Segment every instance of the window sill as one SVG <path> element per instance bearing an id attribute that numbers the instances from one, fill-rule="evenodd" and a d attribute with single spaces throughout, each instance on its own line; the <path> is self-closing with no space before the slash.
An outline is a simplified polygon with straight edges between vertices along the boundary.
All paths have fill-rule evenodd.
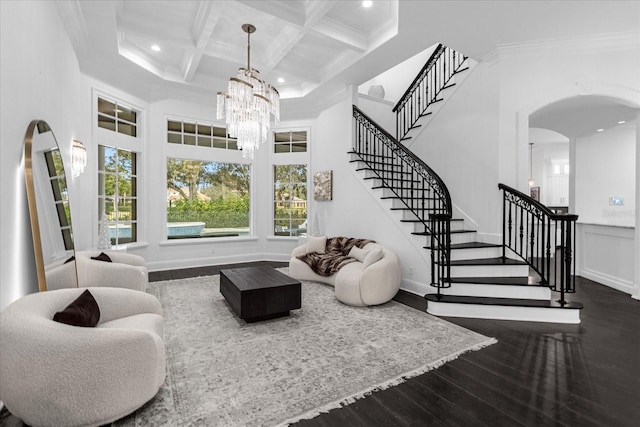
<path id="1" fill-rule="evenodd" d="M 144 249 L 145 248 L 149 246 L 149 243 L 145 242 L 131 242 L 133 243 L 128 243 L 115 246 L 114 247 L 113 245 L 111 250 L 128 252 L 132 250 Z"/>
<path id="2" fill-rule="evenodd" d="M 199 245 L 217 243 L 232 243 L 239 242 L 258 241 L 257 237 L 248 236 L 244 237 L 220 237 L 196 238 L 176 239 L 166 240 L 159 242 L 159 246 L 176 246 Z"/>

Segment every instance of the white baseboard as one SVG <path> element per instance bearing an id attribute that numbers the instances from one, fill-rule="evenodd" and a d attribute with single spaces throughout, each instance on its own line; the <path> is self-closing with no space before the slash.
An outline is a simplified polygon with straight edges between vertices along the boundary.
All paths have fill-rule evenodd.
<path id="1" fill-rule="evenodd" d="M 237 263 L 265 261 L 284 262 L 288 262 L 291 257 L 290 253 L 254 253 L 250 254 L 238 254 L 225 256 L 207 257 L 187 259 L 158 261 L 148 263 L 147 267 L 150 272 L 210 266 L 215 265 L 232 264 Z"/>
<path id="2" fill-rule="evenodd" d="M 569 324 L 580 324 L 580 310 L 576 309 L 548 309 L 529 307 L 519 307 L 488 305 L 462 304 L 450 303 L 441 303 L 428 301 L 427 312 L 436 316 L 489 319 L 503 320 L 524 321 L 560 323 Z"/>
<path id="3" fill-rule="evenodd" d="M 422 282 L 419 282 L 405 278 L 402 278 L 401 282 L 400 287 L 403 291 L 409 292 L 416 295 L 423 296 L 429 293 L 433 293 L 436 288 L 434 288 L 429 285 Z"/>
<path id="4" fill-rule="evenodd" d="M 634 290 L 634 286 L 632 282 L 623 279 L 590 269 L 586 268 L 582 268 L 577 274 L 590 280 L 592 280 L 612 288 L 628 294 L 633 296 Z"/>

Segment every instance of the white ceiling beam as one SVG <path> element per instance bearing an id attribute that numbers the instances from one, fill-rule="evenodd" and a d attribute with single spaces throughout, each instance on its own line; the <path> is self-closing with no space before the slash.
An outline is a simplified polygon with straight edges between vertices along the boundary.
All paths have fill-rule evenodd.
<path id="1" fill-rule="evenodd" d="M 90 39 L 85 22 L 85 18 L 82 12 L 80 2 L 77 0 L 56 1 L 56 4 L 58 12 L 64 24 L 66 30 L 78 56 L 83 56 L 88 54 L 90 50 Z"/>
<path id="2" fill-rule="evenodd" d="M 264 0 L 260 1 L 250 0 L 238 0 L 237 3 L 240 3 L 253 9 L 277 18 L 290 23 L 299 27 L 303 27 L 306 19 L 304 10 L 300 6 L 302 3 L 291 1 L 278 1 L 272 0 L 268 1 Z"/>
<path id="3" fill-rule="evenodd" d="M 191 82 L 198 68 L 203 55 L 203 51 L 209 43 L 214 29 L 221 17 L 227 2 L 212 2 L 201 0 L 195 16 L 191 31 L 194 44 L 194 48 L 185 50 L 180 66 L 180 70 L 185 82 Z"/>
<path id="4" fill-rule="evenodd" d="M 313 26 L 313 30 L 323 35 L 338 41 L 360 52 L 366 51 L 368 47 L 367 36 L 361 32 L 344 25 L 333 19 L 328 17 L 324 17 Z"/>

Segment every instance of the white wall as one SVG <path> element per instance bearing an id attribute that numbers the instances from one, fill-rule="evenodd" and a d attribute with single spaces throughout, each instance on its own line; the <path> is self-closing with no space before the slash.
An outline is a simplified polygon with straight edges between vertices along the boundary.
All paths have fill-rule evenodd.
<path id="1" fill-rule="evenodd" d="M 437 46 L 436 44 L 430 47 L 395 66 L 359 86 L 357 91 L 361 94 L 367 94 L 372 85 L 382 85 L 385 92 L 384 99 L 395 105 L 400 99 L 421 69 L 426 63 Z"/>
<path id="2" fill-rule="evenodd" d="M 394 251 L 400 258 L 403 270 L 403 280 L 401 288 L 424 295 L 429 289 L 430 275 L 429 264 L 425 261 L 427 253 L 412 242 L 410 232 L 402 228 L 398 219 L 391 216 L 388 208 L 380 201 L 380 194 L 371 191 L 371 181 L 365 181 L 362 174 L 355 171 L 355 166 L 349 163 L 350 158 L 347 152 L 351 150 L 353 120 L 352 115 L 352 104 L 358 100 L 355 91 L 337 104 L 321 113 L 317 120 L 316 143 L 312 150 L 313 167 L 312 172 L 327 170 L 333 170 L 333 201 L 316 202 L 322 233 L 330 236 L 344 236 L 373 239 Z"/>
<path id="3" fill-rule="evenodd" d="M 69 159 L 71 140 L 88 138 L 87 129 L 76 118 L 77 108 L 85 94 L 78 83 L 82 80 L 74 52 L 58 16 L 55 2 L 47 1 L 20 2 L 15 1 L 1 1 L 0 5 L 1 33 L 0 38 L 2 58 L 0 62 L 0 85 L 2 92 L 0 107 L 0 123 L 1 174 L 2 202 L 0 206 L 0 237 L 1 245 L 0 266 L 0 309 L 22 296 L 38 290 L 32 244 L 23 169 L 21 165 L 24 135 L 29 122 L 34 119 L 42 119 L 48 122 L 54 132 L 64 156 Z"/>
<path id="4" fill-rule="evenodd" d="M 455 86 L 454 92 L 448 92 L 450 98 L 415 141 L 411 141 L 411 150 L 418 155 L 443 179 L 449 190 L 455 208 L 454 217 L 467 218 L 465 226 L 469 229 L 478 229 L 487 241 L 494 241 L 501 230 L 501 224 L 498 220 L 501 210 L 501 193 L 498 189 L 498 130 L 497 126 L 498 110 L 498 92 L 497 81 L 498 77 L 495 67 L 480 62 L 460 85 Z"/>
<path id="5" fill-rule="evenodd" d="M 575 213 L 579 215 L 579 222 L 633 227 L 635 225 L 636 207 L 635 193 L 637 182 L 635 166 L 636 140 L 636 125 L 635 120 L 585 138 L 578 138 L 576 144 L 576 187 L 575 191 L 576 209 Z M 610 205 L 610 197 L 622 197 L 625 205 Z"/>

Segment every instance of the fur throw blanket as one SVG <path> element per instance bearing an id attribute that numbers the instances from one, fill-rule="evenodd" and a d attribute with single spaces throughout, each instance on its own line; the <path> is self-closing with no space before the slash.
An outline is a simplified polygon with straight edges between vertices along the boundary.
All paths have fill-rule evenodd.
<path id="1" fill-rule="evenodd" d="M 348 256 L 351 249 L 355 246 L 361 249 L 368 243 L 375 243 L 375 241 L 367 239 L 359 239 L 344 237 L 327 238 L 325 249 L 325 253 L 321 254 L 316 252 L 308 253 L 297 258 L 306 263 L 317 274 L 323 276 L 330 276 L 337 272 L 346 264 L 356 261 L 356 259 Z"/>

